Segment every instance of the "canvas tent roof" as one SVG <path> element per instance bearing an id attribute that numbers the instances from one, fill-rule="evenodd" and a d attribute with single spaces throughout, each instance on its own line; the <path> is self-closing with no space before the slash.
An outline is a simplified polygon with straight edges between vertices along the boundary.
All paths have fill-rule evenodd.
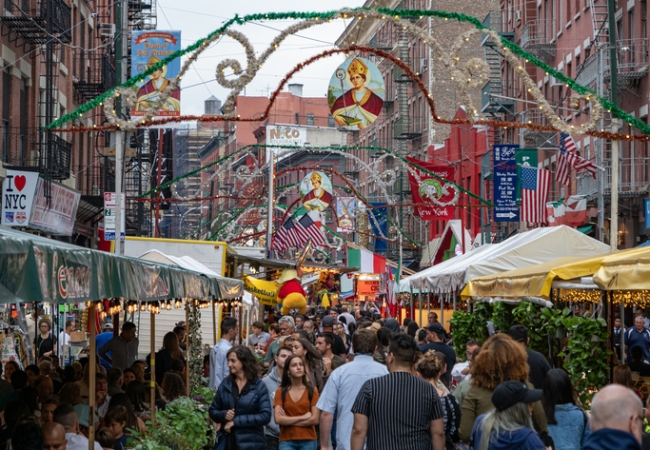
<path id="1" fill-rule="evenodd" d="M 452 259 L 417 274 L 408 278 L 414 289 L 429 289 L 435 293 L 449 293 L 461 290 L 469 281 L 475 278 L 516 269 L 555 260 L 562 257 L 571 256 L 596 256 L 604 254 L 610 251 L 610 247 L 567 226 L 559 226 L 536 229 L 515 235 L 501 243 L 488 246 L 483 246 L 469 253 Z"/>
<path id="2" fill-rule="evenodd" d="M 219 286 L 220 296 L 221 299 L 232 299 L 241 297 L 243 292 L 243 283 L 242 281 L 221 276 L 200 262 L 188 256 L 179 257 L 166 254 L 154 249 L 147 252 L 139 257 L 140 259 L 172 265 L 203 274 L 209 277 L 217 280 Z"/>

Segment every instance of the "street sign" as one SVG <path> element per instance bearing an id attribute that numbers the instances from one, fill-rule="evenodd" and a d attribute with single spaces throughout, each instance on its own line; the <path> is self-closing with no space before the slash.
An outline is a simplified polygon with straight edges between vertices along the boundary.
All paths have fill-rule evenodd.
<path id="1" fill-rule="evenodd" d="M 515 222 L 519 221 L 519 209 L 517 203 L 517 171 L 515 155 L 515 150 L 520 146 L 508 144 L 509 145 L 495 145 L 493 149 L 494 161 L 494 220 L 497 222 Z"/>
<path id="2" fill-rule="evenodd" d="M 115 241 L 116 207 L 116 194 L 113 192 L 104 192 L 104 240 L 109 241 Z M 121 218 L 121 240 L 125 241 L 125 193 L 121 193 L 121 209 L 122 213 Z"/>

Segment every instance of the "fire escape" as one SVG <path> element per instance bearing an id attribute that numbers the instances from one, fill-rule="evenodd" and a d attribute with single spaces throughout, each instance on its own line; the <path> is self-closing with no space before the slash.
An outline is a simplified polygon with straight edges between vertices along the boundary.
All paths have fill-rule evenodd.
<path id="1" fill-rule="evenodd" d="M 5 3 L 5 15 L 0 18 L 2 25 L 2 34 L 17 45 L 36 47 L 40 46 L 42 50 L 40 57 L 40 76 L 39 85 L 43 90 L 39 93 L 38 106 L 38 122 L 39 130 L 32 130 L 38 137 L 24 135 L 24 130 L 20 130 L 20 154 L 14 153 L 6 162 L 6 166 L 20 170 L 41 172 L 46 180 L 45 195 L 48 199 L 51 195 L 50 181 L 55 180 L 64 180 L 70 178 L 70 161 L 72 146 L 61 133 L 43 133 L 40 128 L 52 122 L 59 114 L 58 77 L 62 44 L 71 43 L 71 8 L 62 0 L 43 0 L 32 3 L 23 2 L 19 5 L 8 0 Z"/>

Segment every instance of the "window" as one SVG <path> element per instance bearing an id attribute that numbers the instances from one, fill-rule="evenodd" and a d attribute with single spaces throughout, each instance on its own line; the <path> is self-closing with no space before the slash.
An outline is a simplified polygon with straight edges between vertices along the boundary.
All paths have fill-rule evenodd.
<path id="1" fill-rule="evenodd" d="M 328 115 L 328 127 L 334 128 L 336 126 L 335 123 L 334 117 L 332 115 Z"/>
<path id="2" fill-rule="evenodd" d="M 295 113 L 295 124 L 298 125 L 300 124 L 300 117 L 299 113 Z"/>
<path id="3" fill-rule="evenodd" d="M 307 120 L 306 124 L 312 126 L 314 125 L 314 114 L 310 113 L 308 114 L 307 115 Z"/>

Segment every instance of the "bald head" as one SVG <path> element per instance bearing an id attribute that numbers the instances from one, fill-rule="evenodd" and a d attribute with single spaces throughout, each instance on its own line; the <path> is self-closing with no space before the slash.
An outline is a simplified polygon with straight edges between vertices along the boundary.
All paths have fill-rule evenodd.
<path id="1" fill-rule="evenodd" d="M 67 442 L 65 435 L 66 431 L 61 424 L 54 422 L 50 422 L 43 425 L 42 429 L 44 436 L 44 450 L 66 450 Z"/>
<path id="2" fill-rule="evenodd" d="M 601 390 L 595 395 L 592 403 L 591 418 L 591 428 L 592 432 L 605 428 L 615 429 L 633 434 L 641 444 L 643 420 L 643 408 L 642 403 L 638 396 L 631 390 L 621 385 L 613 384 L 607 386 Z"/>

